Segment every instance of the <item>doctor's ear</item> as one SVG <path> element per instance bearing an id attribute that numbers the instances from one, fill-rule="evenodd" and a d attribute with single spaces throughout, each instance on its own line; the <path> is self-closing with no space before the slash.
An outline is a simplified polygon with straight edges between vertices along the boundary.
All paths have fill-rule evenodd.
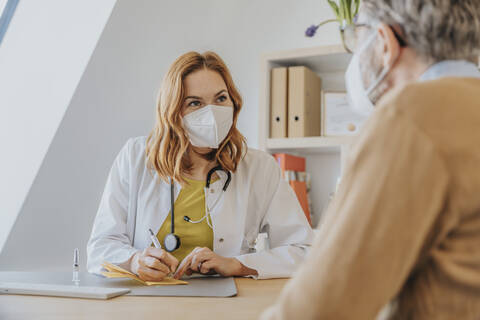
<path id="1" fill-rule="evenodd" d="M 378 39 L 377 43 L 378 57 L 382 57 L 382 61 L 383 67 L 392 66 L 400 53 L 401 46 L 398 40 L 393 31 L 391 26 L 381 23 L 377 28 L 377 35 Z"/>

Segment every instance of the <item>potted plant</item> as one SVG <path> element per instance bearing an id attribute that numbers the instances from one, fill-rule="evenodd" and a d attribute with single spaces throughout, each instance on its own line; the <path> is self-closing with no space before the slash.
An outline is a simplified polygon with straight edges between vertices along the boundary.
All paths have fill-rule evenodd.
<path id="1" fill-rule="evenodd" d="M 332 22 L 338 22 L 340 25 L 340 30 L 342 34 L 342 41 L 343 39 L 343 30 L 349 26 L 351 26 L 355 23 L 359 8 L 360 4 L 360 0 L 339 0 L 339 3 L 333 0 L 326 0 L 334 12 L 336 18 L 323 21 L 317 25 L 311 25 L 305 32 L 306 37 L 313 37 L 319 27 L 325 24 Z"/>

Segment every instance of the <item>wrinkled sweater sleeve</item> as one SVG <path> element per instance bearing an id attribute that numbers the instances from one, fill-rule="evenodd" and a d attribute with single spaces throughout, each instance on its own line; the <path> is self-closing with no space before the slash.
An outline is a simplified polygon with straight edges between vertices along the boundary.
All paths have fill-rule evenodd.
<path id="1" fill-rule="evenodd" d="M 346 164 L 345 173 L 336 196 L 327 213 L 307 260 L 293 279 L 287 284 L 276 303 L 264 313 L 262 319 L 374 319 L 380 309 L 397 294 L 408 277 L 436 220 L 444 205 L 449 177 L 444 161 L 436 147 L 427 136 L 408 119 L 397 111 L 384 108 L 368 121 L 352 149 Z"/>

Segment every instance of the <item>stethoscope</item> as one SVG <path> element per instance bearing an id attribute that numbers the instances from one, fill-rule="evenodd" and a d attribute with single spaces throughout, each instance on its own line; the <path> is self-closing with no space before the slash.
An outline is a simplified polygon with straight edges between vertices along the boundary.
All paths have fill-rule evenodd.
<path id="1" fill-rule="evenodd" d="M 181 242 L 179 236 L 175 234 L 174 215 L 174 186 L 173 179 L 170 179 L 170 183 L 171 217 L 171 232 L 165 236 L 163 241 L 165 250 L 169 252 L 174 251 L 179 248 Z M 222 194 L 226 191 L 228 187 L 231 180 L 231 175 L 230 171 L 224 169 L 220 165 L 213 168 L 208 172 L 206 180 L 205 193 L 206 198 L 209 193 L 212 175 L 217 171 L 224 171 L 227 175 L 227 179 L 222 189 Z M 199 220 L 192 220 L 189 216 L 184 216 L 183 219 L 187 222 L 195 224 L 201 222 L 206 219 L 208 226 L 213 229 L 208 217 L 210 216 L 210 210 L 214 208 L 219 201 L 222 195 L 219 195 L 210 209 L 207 204 L 207 199 L 205 198 L 205 213 L 203 217 Z"/>

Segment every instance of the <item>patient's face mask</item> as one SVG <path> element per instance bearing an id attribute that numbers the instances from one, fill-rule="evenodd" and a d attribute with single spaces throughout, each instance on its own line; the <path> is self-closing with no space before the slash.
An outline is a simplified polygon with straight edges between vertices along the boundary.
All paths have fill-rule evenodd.
<path id="1" fill-rule="evenodd" d="M 354 53 L 347 70 L 345 77 L 349 103 L 355 112 L 366 116 L 371 114 L 374 110 L 374 105 L 380 96 L 386 89 L 386 85 L 380 86 L 382 82 L 391 69 L 391 66 L 383 67 L 379 58 L 375 56 L 373 45 L 377 37 L 377 33 L 375 32 L 369 36 L 363 45 Z"/>
<path id="2" fill-rule="evenodd" d="M 221 143 L 227 136 L 233 124 L 233 107 L 229 106 L 224 106 L 208 105 L 188 114 L 183 117 L 183 124 L 192 145 L 198 147 L 218 148 Z"/>

